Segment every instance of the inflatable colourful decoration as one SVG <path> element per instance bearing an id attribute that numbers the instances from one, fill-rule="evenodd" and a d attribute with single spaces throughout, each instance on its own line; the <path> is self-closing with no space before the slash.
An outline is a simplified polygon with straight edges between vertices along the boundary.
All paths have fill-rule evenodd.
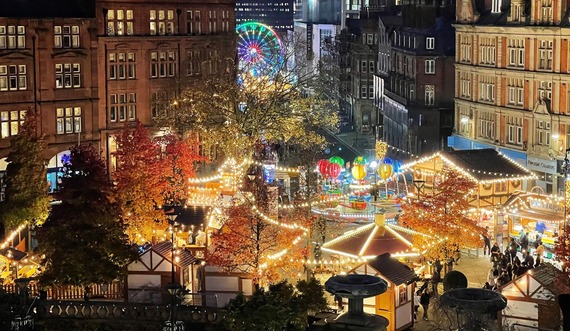
<path id="1" fill-rule="evenodd" d="M 354 159 L 353 163 L 363 165 L 367 163 L 367 162 L 366 158 L 362 156 L 359 156 Z"/>
<path id="2" fill-rule="evenodd" d="M 340 165 L 336 163 L 329 163 L 328 167 L 327 168 L 327 173 L 330 178 L 335 179 L 340 175 L 342 169 Z"/>
<path id="3" fill-rule="evenodd" d="M 355 164 L 352 169 L 351 172 L 354 178 L 355 179 L 360 181 L 361 180 L 365 178 L 367 173 L 366 172 L 366 168 L 364 165 L 360 164 Z"/>
<path id="4" fill-rule="evenodd" d="M 345 163 L 343 159 L 339 156 L 334 156 L 330 158 L 329 161 L 331 163 L 337 164 L 343 167 Z"/>
<path id="5" fill-rule="evenodd" d="M 380 177 L 384 180 L 385 180 L 391 177 L 393 173 L 393 166 L 390 164 L 384 163 L 383 165 L 382 163 L 378 169 L 378 173 Z"/>
<path id="6" fill-rule="evenodd" d="M 322 176 L 326 178 L 327 176 L 327 170 L 330 163 L 329 161 L 325 159 L 320 159 L 317 164 L 318 168 L 319 171 Z"/>

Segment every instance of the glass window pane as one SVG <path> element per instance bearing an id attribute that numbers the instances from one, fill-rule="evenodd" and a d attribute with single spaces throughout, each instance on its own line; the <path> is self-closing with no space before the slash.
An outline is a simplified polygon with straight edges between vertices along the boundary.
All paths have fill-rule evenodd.
<path id="1" fill-rule="evenodd" d="M 81 107 L 75 107 L 74 110 L 74 116 L 80 116 L 81 114 Z"/>
<path id="2" fill-rule="evenodd" d="M 63 134 L 64 132 L 64 119 L 62 118 L 57 118 L 57 133 L 59 134 Z"/>

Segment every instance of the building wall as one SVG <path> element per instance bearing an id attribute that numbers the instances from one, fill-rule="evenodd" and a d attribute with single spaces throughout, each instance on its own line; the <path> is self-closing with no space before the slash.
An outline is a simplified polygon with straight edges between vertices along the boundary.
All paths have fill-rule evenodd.
<path id="1" fill-rule="evenodd" d="M 542 167 L 538 166 L 531 170 L 538 171 L 539 179 L 535 184 L 550 193 L 558 193 L 562 188 L 562 180 L 555 162 L 563 160 L 565 150 L 570 147 L 570 77 L 568 53 L 570 42 L 570 28 L 558 26 L 566 9 L 554 6 L 552 17 L 543 16 L 543 11 L 538 10 L 539 2 L 532 1 L 528 24 L 525 17 L 515 13 L 509 16 L 508 21 L 484 26 L 471 23 L 475 18 L 466 11 L 458 9 L 458 16 L 463 19 L 456 25 L 455 92 L 455 126 L 456 136 L 500 148 L 506 148 L 523 154 L 545 164 L 554 162 L 554 166 Z M 514 1 L 511 10 L 515 10 L 519 3 Z"/>
<path id="2" fill-rule="evenodd" d="M 19 120 L 10 120 L 10 115 L 19 116 L 19 110 L 37 110 L 41 117 L 40 127 L 48 143 L 47 159 L 81 141 L 94 143 L 106 152 L 105 156 L 110 159 L 111 136 L 126 124 L 137 119 L 149 126 L 153 125 L 153 97 L 173 97 L 190 82 L 194 82 L 226 70 L 222 59 L 235 59 L 235 2 L 230 0 L 172 0 L 168 1 L 98 0 L 93 18 L 0 18 L 0 159 L 8 155 L 9 135 L 17 130 Z M 12 34 L 16 40 L 13 49 L 8 43 Z M 23 37 L 25 44 L 18 45 L 18 37 Z M 17 79 L 12 89 L 9 84 L 12 78 Z M 17 74 L 20 64 L 25 73 Z M 61 35 L 62 48 L 56 45 Z M 10 66 L 15 70 L 16 74 L 9 74 Z M 25 85 L 18 86 L 19 77 Z M 7 73 L 1 73 L 5 65 Z M 15 32 L 7 31 L 13 26 Z M 18 28 L 24 33 L 18 35 Z"/>

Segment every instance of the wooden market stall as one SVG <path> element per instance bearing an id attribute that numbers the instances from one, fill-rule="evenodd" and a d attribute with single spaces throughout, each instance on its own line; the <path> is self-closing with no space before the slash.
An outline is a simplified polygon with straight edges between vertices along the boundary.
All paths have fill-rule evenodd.
<path id="1" fill-rule="evenodd" d="M 534 247 L 534 243 L 541 241 L 549 251 L 553 251 L 559 232 L 562 231 L 564 223 L 564 200 L 562 197 L 541 195 L 527 192 L 517 192 L 504 204 L 502 213 L 507 223 L 505 238 L 519 238 L 523 232 L 527 235 L 530 244 L 529 247 Z"/>
<path id="2" fill-rule="evenodd" d="M 412 174 L 415 194 L 433 191 L 434 183 L 442 179 L 442 170 L 451 168 L 477 184 L 477 189 L 468 196 L 470 204 L 476 208 L 494 207 L 499 206 L 506 202 L 510 195 L 523 187 L 524 181 L 537 178 L 534 174 L 514 161 L 493 149 L 478 149 L 474 150 L 463 150 L 443 152 L 439 152 L 403 165 L 400 170 L 409 170 Z"/>
<path id="3" fill-rule="evenodd" d="M 188 290 L 193 291 L 195 287 L 197 269 L 199 265 L 197 260 L 191 252 L 185 249 L 176 249 L 174 253 L 174 260 L 172 252 L 172 243 L 168 241 L 164 241 L 157 244 L 144 247 L 138 258 L 127 265 L 127 275 L 126 279 L 127 297 L 127 301 L 138 302 L 148 302 L 159 303 L 168 299 L 168 293 L 165 289 L 172 279 L 172 263 L 174 263 L 174 278 L 176 283 L 181 285 Z"/>
<path id="4" fill-rule="evenodd" d="M 416 274 L 414 270 L 390 255 L 390 253 L 385 253 L 361 264 L 348 273 L 364 274 L 377 276 L 387 281 L 388 285 L 387 291 L 374 297 L 365 299 L 364 303 L 365 311 L 379 315 L 388 319 L 389 323 L 386 331 L 398 331 L 407 329 L 413 325 L 413 299 L 414 295 Z"/>
<path id="5" fill-rule="evenodd" d="M 501 313 L 502 322 L 507 323 L 511 326 L 511 330 L 526 330 L 530 329 L 553 330 L 559 330 L 561 325 L 561 312 L 557 300 L 559 294 L 566 293 L 570 293 L 570 278 L 561 271 L 549 263 L 544 263 L 534 269 L 530 270 L 524 274 L 508 283 L 503 287 L 501 292 L 507 299 L 507 306 Z"/>

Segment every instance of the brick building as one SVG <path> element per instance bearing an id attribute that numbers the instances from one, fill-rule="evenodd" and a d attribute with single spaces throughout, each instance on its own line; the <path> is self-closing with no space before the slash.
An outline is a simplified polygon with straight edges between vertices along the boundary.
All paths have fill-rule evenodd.
<path id="1" fill-rule="evenodd" d="M 570 146 L 570 63 L 568 57 L 570 29 L 568 25 L 568 4 L 555 1 L 523 0 L 506 0 L 480 1 L 463 0 L 457 2 L 455 77 L 455 133 L 450 142 L 455 149 L 484 148 L 495 148 L 535 172 L 539 178 L 534 184 L 548 193 L 560 193 L 563 189 L 563 178 L 560 174 L 565 152 Z"/>
<path id="2" fill-rule="evenodd" d="M 67 150 L 79 141 L 93 143 L 103 150 L 108 160 L 113 149 L 113 134 L 124 127 L 125 123 L 138 120 L 151 127 L 153 123 L 153 116 L 160 110 L 153 106 L 155 99 L 173 97 L 190 81 L 203 79 L 204 76 L 216 74 L 221 68 L 221 59 L 235 57 L 235 0 L 138 0 L 94 0 L 90 1 L 68 0 L 5 0 L 0 3 L 0 173 L 5 170 L 10 136 L 17 133 L 25 111 L 32 110 L 41 115 L 40 129 L 47 139 L 48 147 L 45 157 L 50 160 L 47 172 L 56 173 Z M 55 185 L 55 175 L 48 179 Z"/>
<path id="3" fill-rule="evenodd" d="M 390 144 L 413 154 L 429 153 L 444 148 L 453 126 L 453 67 L 455 44 L 452 24 L 454 20 L 454 3 L 444 0 L 425 4 L 417 4 L 407 1 L 402 3 L 401 18 L 390 17 L 380 18 L 379 31 L 380 46 L 378 50 L 378 66 L 375 81 L 376 88 L 375 102 L 382 116 L 383 124 L 383 140 Z"/>

